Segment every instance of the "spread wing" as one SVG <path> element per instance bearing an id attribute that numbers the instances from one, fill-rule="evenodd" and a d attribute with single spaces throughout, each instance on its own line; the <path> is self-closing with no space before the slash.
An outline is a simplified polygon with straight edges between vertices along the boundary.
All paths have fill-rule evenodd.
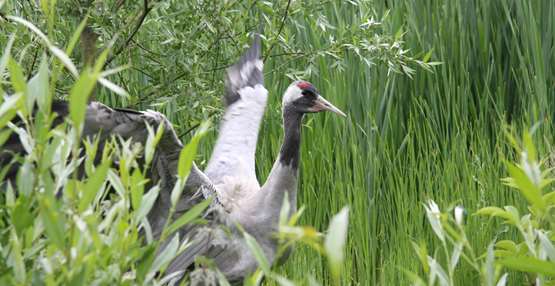
<path id="1" fill-rule="evenodd" d="M 158 144 L 149 177 L 155 183 L 159 183 L 161 190 L 157 200 L 148 215 L 150 226 L 155 240 L 159 238 L 168 216 L 168 211 L 171 205 L 170 195 L 175 183 L 179 154 L 183 147 L 172 126 L 162 114 L 152 111 L 139 111 L 124 109 L 114 109 L 97 102 L 92 102 L 87 106 L 86 117 L 83 132 L 83 136 L 99 136 L 99 145 L 103 145 L 109 137 L 116 135 L 126 139 L 131 139 L 136 142 L 145 143 L 148 137 L 147 123 L 155 129 L 162 123 L 165 129 L 162 137 Z M 192 245 L 177 257 L 170 265 L 171 272 L 182 271 L 189 267 L 198 255 L 206 255 L 211 257 L 220 252 L 227 247 L 217 244 L 223 234 L 216 225 L 225 218 L 226 214 L 220 206 L 215 187 L 205 174 L 193 163 L 193 165 L 181 197 L 177 204 L 173 219 L 178 218 L 192 207 L 209 197 L 213 195 L 214 199 L 209 211 L 205 215 L 205 219 L 210 222 L 209 227 L 202 228 L 197 225 L 186 225 L 178 230 L 180 237 L 186 239 L 191 239 Z M 10 162 L 13 154 L 23 155 L 25 151 L 17 136 L 13 134 L 3 148 L 7 148 L 9 152 L 0 152 L 0 167 Z M 53 125 L 61 124 L 69 113 L 67 102 L 57 101 L 53 103 L 52 110 L 58 114 Z M 14 163 L 13 171 L 9 170 L 7 178 L 14 179 L 17 173 L 17 167 Z M 163 248 L 170 241 L 163 242 Z"/>
<path id="2" fill-rule="evenodd" d="M 149 177 L 153 183 L 160 183 L 161 191 L 158 199 L 149 216 L 152 226 L 153 233 L 159 233 L 167 217 L 167 211 L 170 207 L 170 194 L 175 182 L 180 151 L 184 146 L 177 136 L 170 122 L 160 113 L 151 110 L 143 111 L 138 111 L 126 109 L 114 109 L 98 102 L 92 102 L 87 106 L 85 122 L 83 130 L 83 137 L 98 136 L 101 148 L 108 138 L 115 135 L 144 144 L 148 137 L 147 123 L 155 129 L 162 123 L 165 129 L 162 137 L 158 144 Z M 216 195 L 215 188 L 206 175 L 193 163 L 193 165 L 180 200 L 177 207 L 181 210 L 185 211 L 209 196 Z M 12 134 L 0 153 L 0 169 L 11 162 L 15 154 L 23 155 L 25 151 L 17 135 Z M 61 124 L 69 113 L 67 101 L 54 101 L 52 105 L 52 111 L 58 115 L 54 121 L 54 125 Z M 15 161 L 9 168 L 6 176 L 7 180 L 13 181 L 16 177 L 19 165 Z M 13 123 L 19 125 L 17 118 Z M 216 196 L 214 203 L 219 203 Z"/>
<path id="3" fill-rule="evenodd" d="M 226 91 L 224 99 L 226 106 L 225 113 L 222 120 L 217 141 L 210 160 L 205 170 L 206 174 L 214 184 L 220 184 L 229 179 L 241 181 L 243 183 L 259 185 L 255 173 L 255 155 L 257 139 L 260 125 L 265 110 L 268 93 L 263 84 L 263 64 L 261 58 L 260 36 L 256 35 L 252 47 L 243 55 L 239 61 L 228 69 L 225 84 Z"/>
<path id="4" fill-rule="evenodd" d="M 159 183 L 161 190 L 158 198 L 148 216 L 154 238 L 159 238 L 167 219 L 171 203 L 170 195 L 176 180 L 179 157 L 183 145 L 177 136 L 170 122 L 160 113 L 151 110 L 139 111 L 124 109 L 114 109 L 97 102 L 92 102 L 87 109 L 84 136 L 100 134 L 102 143 L 107 136 L 118 135 L 125 139 L 130 139 L 144 144 L 148 138 L 147 123 L 154 128 L 158 128 L 159 124 L 164 124 L 164 133 L 157 147 L 150 174 L 150 179 L 155 183 Z M 181 197 L 176 206 L 177 217 L 210 196 L 214 196 L 213 207 L 220 204 L 218 198 L 215 187 L 205 174 L 193 163 L 191 170 Z"/>

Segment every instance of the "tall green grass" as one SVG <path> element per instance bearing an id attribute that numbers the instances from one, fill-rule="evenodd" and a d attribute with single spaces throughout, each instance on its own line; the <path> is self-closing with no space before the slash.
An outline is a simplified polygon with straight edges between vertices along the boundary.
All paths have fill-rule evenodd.
<path id="1" fill-rule="evenodd" d="M 552 150 L 553 134 L 555 49 L 553 36 L 555 31 L 555 4 L 550 1 L 376 1 L 372 11 L 360 11 L 361 7 L 332 2 L 323 7 L 330 23 L 341 33 L 359 25 L 366 13 L 381 15 L 389 9 L 389 15 L 383 23 L 388 33 L 401 35 L 411 53 L 424 57 L 428 51 L 433 51 L 431 60 L 443 62 L 432 73 L 418 70 L 412 79 L 404 76 L 389 74 L 383 65 L 368 67 L 353 56 L 346 56 L 343 70 L 330 68 L 332 62 L 322 59 L 317 65 L 319 73 L 307 79 L 315 83 L 326 97 L 350 115 L 346 120 L 330 114 L 309 115 L 304 128 L 299 203 L 308 207 L 302 220 L 323 230 L 330 216 L 347 203 L 351 206 L 347 269 L 343 282 L 347 285 L 404 285 L 410 282 L 400 269 L 419 270 L 419 264 L 410 241 L 425 242 L 431 250 L 437 243 L 426 221 L 422 204 L 427 198 L 434 198 L 442 208 L 452 203 L 462 204 L 471 212 L 487 205 L 521 204 L 522 197 L 500 184 L 500 178 L 507 176 L 502 159 L 514 157 L 502 133 L 502 128 L 506 123 L 519 129 L 537 126 L 536 138 L 544 154 Z M 284 75 L 272 73 L 266 76 L 271 98 L 260 136 L 257 163 L 261 181 L 265 178 L 278 151 L 282 134 L 280 104 L 281 95 L 289 81 Z M 302 282 L 309 270 L 321 280 L 326 280 L 325 262 L 310 250 L 299 248 L 281 271 Z M 470 216 L 467 230 L 476 250 L 484 251 L 494 235 L 492 222 Z M 299 42 L 308 42 L 317 47 L 323 36 L 317 26 L 299 25 L 296 34 Z M 459 285 L 476 285 L 480 281 L 463 262 L 455 282 Z M 270 60 L 265 67 L 269 71 L 279 63 Z M 306 69 L 304 63 L 299 61 L 291 68 Z"/>

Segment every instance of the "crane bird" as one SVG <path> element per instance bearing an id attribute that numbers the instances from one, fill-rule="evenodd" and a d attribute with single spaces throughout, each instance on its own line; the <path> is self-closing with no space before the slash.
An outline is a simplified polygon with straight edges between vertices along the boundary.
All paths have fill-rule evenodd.
<path id="1" fill-rule="evenodd" d="M 257 34 L 253 43 L 239 61 L 227 70 L 224 101 L 226 106 L 215 147 L 208 164 L 204 172 L 215 188 L 220 203 L 223 209 L 224 222 L 232 231 L 231 235 L 214 234 L 213 239 L 205 239 L 195 242 L 192 251 L 187 250 L 169 265 L 168 272 L 181 271 L 192 263 L 195 256 L 200 255 L 210 258 L 230 282 L 240 281 L 247 275 L 256 270 L 258 264 L 235 225 L 240 224 L 243 229 L 257 240 L 269 262 L 273 263 L 278 248 L 274 233 L 278 230 L 279 216 L 286 192 L 292 213 L 296 211 L 297 185 L 298 169 L 300 161 L 301 126 L 306 113 L 330 111 L 346 117 L 343 112 L 322 97 L 314 86 L 306 81 L 296 81 L 289 85 L 282 98 L 282 108 L 284 136 L 280 151 L 266 182 L 261 187 L 255 174 L 255 152 L 260 123 L 266 107 L 268 92 L 264 86 L 263 65 L 261 55 L 260 39 Z"/>

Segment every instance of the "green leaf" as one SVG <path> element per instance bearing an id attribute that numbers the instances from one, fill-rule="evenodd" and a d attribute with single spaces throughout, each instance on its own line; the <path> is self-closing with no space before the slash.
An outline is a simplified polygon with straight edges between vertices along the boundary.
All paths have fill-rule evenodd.
<path id="1" fill-rule="evenodd" d="M 12 132 L 10 129 L 3 129 L 5 130 L 0 130 L 0 147 L 2 147 L 6 141 L 7 141 L 10 136 Z M 0 124 L 0 128 L 2 127 Z"/>
<path id="2" fill-rule="evenodd" d="M 0 78 L 1 80 L 6 67 L 7 67 L 10 57 L 11 48 L 12 48 L 15 38 L 15 34 L 11 34 L 9 39 L 6 45 L 5 46 L 4 51 L 1 58 L 0 59 Z"/>
<path id="3" fill-rule="evenodd" d="M 495 263 L 494 248 L 493 242 L 488 245 L 486 256 L 486 259 L 484 265 L 484 271 L 485 281 L 487 286 L 493 286 L 495 281 L 495 268 L 494 261 Z"/>
<path id="4" fill-rule="evenodd" d="M 516 222 L 512 215 L 509 212 L 498 207 L 484 207 L 476 212 L 475 215 L 495 216 L 504 218 L 505 219 L 510 223 L 514 225 L 516 224 Z"/>
<path id="5" fill-rule="evenodd" d="M 499 265 L 500 264 L 510 269 L 518 271 L 525 272 L 540 274 L 550 276 L 555 276 L 555 263 L 537 259 L 533 257 L 527 256 L 516 256 L 514 257 L 505 258 L 499 261 Z"/>
<path id="6" fill-rule="evenodd" d="M 31 196 L 33 192 L 36 178 L 34 165 L 29 161 L 24 161 L 23 165 L 20 168 L 17 174 L 17 179 L 16 177 L 18 191 L 27 196 Z"/>
<path id="7" fill-rule="evenodd" d="M 422 61 L 426 63 L 430 60 L 433 53 L 433 49 L 430 50 L 426 53 L 422 59 Z"/>
<path id="8" fill-rule="evenodd" d="M 281 209 L 280 210 L 279 223 L 280 227 L 282 225 L 287 225 L 288 220 L 289 218 L 290 210 L 290 206 L 288 196 L 288 192 L 285 192 Z"/>
<path id="9" fill-rule="evenodd" d="M 263 251 L 261 246 L 258 243 L 251 235 L 246 232 L 242 232 L 245 239 L 245 241 L 251 252 L 255 258 L 258 263 L 258 265 L 266 276 L 270 275 L 271 271 L 270 270 L 270 265 Z"/>
<path id="10" fill-rule="evenodd" d="M 244 284 L 242 285 L 249 286 L 257 286 L 261 284 L 262 280 L 264 277 L 264 273 L 259 269 L 256 270 L 256 271 L 246 278 L 245 277 Z"/>
<path id="11" fill-rule="evenodd" d="M 108 173 L 108 181 L 109 179 L 111 185 L 116 192 L 122 199 L 125 198 L 125 188 L 122 182 L 121 177 L 116 174 L 113 170 L 109 170 Z"/>
<path id="12" fill-rule="evenodd" d="M 34 75 L 28 83 L 28 92 L 27 106 L 28 110 L 32 110 L 34 101 L 36 101 L 40 110 L 44 112 L 44 111 L 50 109 L 46 106 L 50 104 L 51 100 L 49 97 L 49 73 L 47 59 L 44 55 L 41 61 L 38 72 L 35 76 Z"/>
<path id="13" fill-rule="evenodd" d="M 171 192 L 170 199 L 172 206 L 175 206 L 179 200 L 183 191 L 184 185 L 191 169 L 196 151 L 201 138 L 203 137 L 206 132 L 207 127 L 207 123 L 203 123 L 200 127 L 199 130 L 191 140 L 181 151 L 179 156 L 178 165 L 178 178 L 177 182 Z"/>
<path id="14" fill-rule="evenodd" d="M 140 207 L 141 201 L 143 197 L 144 191 L 144 186 L 147 181 L 143 176 L 140 170 L 138 169 L 134 169 L 132 174 L 131 177 L 131 206 L 136 210 Z"/>
<path id="15" fill-rule="evenodd" d="M 507 282 L 508 274 L 509 273 L 504 273 L 498 281 L 496 285 L 497 286 L 505 286 Z"/>
<path id="16" fill-rule="evenodd" d="M 21 242 L 14 232 L 11 232 L 9 242 L 11 249 L 9 259 L 7 263 L 12 265 L 16 281 L 23 285 L 26 278 L 26 272 L 25 265 L 22 254 L 22 247 Z"/>
<path id="17" fill-rule="evenodd" d="M 204 202 L 199 203 L 194 206 L 179 218 L 172 223 L 168 228 L 168 235 L 172 234 L 174 232 L 183 226 L 197 218 L 210 204 L 212 202 L 212 198 L 207 199 L 203 201 Z"/>
<path id="18" fill-rule="evenodd" d="M 344 207 L 339 213 L 334 216 L 331 220 L 325 240 L 324 245 L 333 277 L 334 277 L 335 281 L 338 281 L 341 270 L 343 264 L 344 256 L 344 249 L 346 242 L 347 238 L 348 224 L 348 214 L 349 210 L 348 207 Z"/>
<path id="19" fill-rule="evenodd" d="M 181 150 L 179 158 L 178 169 L 178 176 L 179 178 L 184 180 L 188 175 L 192 166 L 198 143 L 198 140 L 194 139 L 197 137 L 194 137 L 189 144 L 188 144 Z"/>
<path id="20" fill-rule="evenodd" d="M 151 244 L 146 246 L 145 247 L 142 251 L 142 255 L 140 259 L 138 260 L 137 273 L 137 278 L 139 282 L 145 281 L 144 280 L 149 271 L 156 256 L 156 246 L 155 244 Z"/>
<path id="21" fill-rule="evenodd" d="M 273 278 L 280 286 L 295 286 L 295 283 L 294 283 L 285 277 L 280 275 L 273 275 L 272 279 Z"/>
<path id="22" fill-rule="evenodd" d="M 164 132 L 164 128 L 163 124 L 160 124 L 155 135 L 151 126 L 147 124 L 146 127 L 147 127 L 148 135 L 145 146 L 145 164 L 149 166 L 154 156 L 156 149 L 156 147 L 161 139 Z"/>
<path id="23" fill-rule="evenodd" d="M 428 262 L 430 266 L 430 270 L 431 274 L 429 274 L 433 277 L 437 277 L 440 286 L 448 286 L 449 284 L 449 277 L 448 275 L 441 265 L 437 260 L 433 258 L 428 256 Z M 430 283 L 431 285 L 435 285 L 435 283 Z"/>
<path id="24" fill-rule="evenodd" d="M 113 39 L 109 42 L 108 42 L 107 46 L 97 57 L 93 70 L 96 73 L 100 73 L 102 70 L 110 52 L 111 48 L 113 45 L 115 41 L 115 39 Z"/>
<path id="25" fill-rule="evenodd" d="M 34 220 L 34 214 L 29 210 L 31 209 L 30 202 L 27 196 L 20 196 L 16 201 L 13 209 L 11 213 L 11 218 L 17 234 L 21 236 L 24 230 L 28 227 L 33 224 Z"/>
<path id="26" fill-rule="evenodd" d="M 79 211 L 82 212 L 86 210 L 93 201 L 97 194 L 100 189 L 105 182 L 110 165 L 110 161 L 103 161 L 99 167 L 97 167 L 95 171 L 85 184 L 83 193 L 80 199 L 79 204 Z"/>
<path id="27" fill-rule="evenodd" d="M 422 240 L 419 245 L 414 242 L 412 242 L 413 247 L 415 251 L 416 252 L 425 273 L 429 273 L 429 266 L 427 256 L 428 258 L 428 253 L 426 245 Z"/>
<path id="28" fill-rule="evenodd" d="M 178 254 L 179 240 L 179 236 L 177 233 L 172 239 L 160 253 L 161 254 L 157 255 L 154 261 L 150 270 L 150 272 L 154 272 L 158 271 L 168 263 Z"/>
<path id="29" fill-rule="evenodd" d="M 552 242 L 548 237 L 543 231 L 537 231 L 538 238 L 540 242 L 541 249 L 544 251 L 547 256 L 551 261 L 555 262 L 555 247 L 554 247 Z"/>
<path id="30" fill-rule="evenodd" d="M 10 59 L 8 64 L 8 68 L 10 72 L 10 77 L 12 85 L 12 86 L 17 93 L 26 94 L 27 90 L 27 87 L 25 77 L 22 69 L 16 61 L 12 59 Z"/>
<path id="31" fill-rule="evenodd" d="M 73 123 L 76 128 L 80 128 L 85 118 L 85 115 L 88 99 L 96 83 L 97 74 L 92 73 L 89 69 L 86 69 L 81 75 L 70 91 L 69 101 L 69 105 L 70 117 Z"/>
<path id="32" fill-rule="evenodd" d="M 517 166 L 513 164 L 508 164 L 507 169 L 508 167 L 509 172 L 520 192 L 527 200 L 531 205 L 540 210 L 545 210 L 545 204 L 542 198 L 541 190 L 534 184 L 522 169 Z"/>
<path id="33" fill-rule="evenodd" d="M 4 102 L 0 105 L 0 128 L 3 128 L 10 121 L 15 117 L 23 96 L 24 95 L 19 93 L 11 96 L 7 96 L 4 98 Z"/>
<path id="34" fill-rule="evenodd" d="M 191 168 L 194 157 L 196 153 L 197 147 L 200 140 L 205 134 L 209 124 L 206 122 L 199 127 L 199 130 L 191 140 L 189 144 L 188 143 L 184 149 L 180 152 L 178 170 L 178 177 L 184 179 L 188 174 Z"/>
<path id="35" fill-rule="evenodd" d="M 158 185 L 156 185 L 148 191 L 146 195 L 143 196 L 139 209 L 135 212 L 135 220 L 138 222 L 142 220 L 149 213 L 153 206 L 159 194 L 160 189 Z"/>
<path id="36" fill-rule="evenodd" d="M 413 286 L 424 286 L 428 284 L 426 283 L 425 283 L 419 275 L 406 269 L 401 269 L 401 270 L 411 281 Z"/>
<path id="37" fill-rule="evenodd" d="M 76 77 L 79 75 L 77 68 L 75 66 L 68 55 L 63 51 L 57 47 L 50 44 L 49 48 L 52 54 L 57 57 L 73 76 Z"/>
<path id="38" fill-rule="evenodd" d="M 116 94 L 125 97 L 129 97 L 129 95 L 126 90 L 107 79 L 102 77 L 98 77 L 98 82 L 111 91 Z"/>
<path id="39" fill-rule="evenodd" d="M 496 248 L 500 248 L 511 252 L 515 253 L 517 252 L 517 248 L 515 242 L 510 240 L 500 240 L 495 243 Z"/>
<path id="40" fill-rule="evenodd" d="M 543 195 L 542 199 L 547 203 L 545 204 L 551 205 L 549 206 L 555 205 L 555 191 L 552 191 L 548 193 L 544 195 Z M 0 126 L 1 128 L 1 124 Z"/>
<path id="41" fill-rule="evenodd" d="M 46 231 L 48 235 L 48 239 L 50 240 L 62 251 L 65 247 L 65 232 L 64 228 L 65 222 L 64 217 L 60 215 L 59 208 L 55 207 L 56 201 L 51 197 L 43 197 L 39 199 L 40 213 Z"/>
<path id="42" fill-rule="evenodd" d="M 86 26 L 88 19 L 88 15 L 84 17 L 84 18 L 79 25 L 75 31 L 74 31 L 66 48 L 66 53 L 67 55 L 71 55 L 83 31 Z"/>
<path id="43" fill-rule="evenodd" d="M 525 149 L 528 156 L 527 160 L 528 159 L 531 163 L 537 161 L 537 154 L 535 146 L 533 142 L 531 134 L 526 130 L 524 132 L 523 139 L 524 151 Z"/>

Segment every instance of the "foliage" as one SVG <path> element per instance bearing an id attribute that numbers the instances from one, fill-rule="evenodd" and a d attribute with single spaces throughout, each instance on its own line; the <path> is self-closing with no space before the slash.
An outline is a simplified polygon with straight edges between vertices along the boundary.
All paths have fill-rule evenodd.
<path id="1" fill-rule="evenodd" d="M 390 37 L 381 32 L 381 17 L 372 12 L 370 1 L 350 1 L 349 5 L 360 11 L 360 18 L 347 27 L 336 27 L 330 23 L 326 14 L 320 7 L 328 1 L 287 1 L 283 2 L 251 0 L 207 1 L 122 1 L 118 0 L 104 1 L 75 0 L 65 1 L 42 1 L 38 5 L 30 1 L 6 2 L 4 9 L 9 14 L 19 16 L 34 23 L 43 30 L 48 30 L 48 36 L 53 42 L 66 43 L 76 26 L 88 16 L 88 26 L 94 33 L 98 47 L 105 48 L 115 40 L 113 52 L 107 59 L 107 67 L 121 66 L 131 69 L 125 74 L 113 74 L 110 79 L 129 92 L 129 97 L 122 98 L 101 90 L 98 98 L 110 101 L 114 105 L 120 105 L 140 109 L 155 107 L 167 114 L 170 120 L 187 131 L 209 117 L 219 114 L 219 103 L 223 88 L 223 70 L 236 60 L 250 40 L 249 34 L 261 30 L 265 39 L 265 59 L 287 63 L 293 61 L 305 61 L 305 69 L 290 69 L 286 64 L 274 67 L 270 73 L 285 73 L 291 78 L 306 77 L 319 72 L 315 64 L 323 58 L 332 59 L 334 68 L 345 69 L 344 61 L 348 52 L 357 56 L 367 64 L 386 63 L 392 72 L 414 73 L 415 66 L 430 67 L 427 62 L 411 58 L 399 37 Z M 305 47 L 292 28 L 306 25 L 303 20 L 309 20 L 308 24 L 324 33 L 334 31 L 333 36 L 322 38 L 322 45 Z M 24 35 L 24 39 L 16 46 L 24 51 L 18 56 L 24 67 L 33 70 L 39 48 L 36 37 Z M 0 29 L 0 42 L 11 33 L 21 32 L 21 28 L 3 25 Z M 57 90 L 61 95 L 66 94 L 72 81 L 63 81 Z M 84 48 L 77 53 L 84 57 Z"/>
<path id="2" fill-rule="evenodd" d="M 447 213 L 441 213 L 435 201 L 429 201 L 425 207 L 428 220 L 436 236 L 441 242 L 443 253 L 436 251 L 432 258 L 424 246 L 414 245 L 421 262 L 424 274 L 422 278 L 412 272 L 408 272 L 415 285 L 454 285 L 455 272 L 461 258 L 473 268 L 481 276 L 481 285 L 495 285 L 502 286 L 507 284 L 509 280 L 509 271 L 517 271 L 527 273 L 528 284 L 537 285 L 551 285 L 555 278 L 555 250 L 554 243 L 555 219 L 553 215 L 555 208 L 555 191 L 550 185 L 555 179 L 551 167 L 542 171 L 542 164 L 538 161 L 536 148 L 533 144 L 531 135 L 526 131 L 520 144 L 508 133 L 509 141 L 513 143 L 516 151 L 520 156 L 520 163 L 516 164 L 508 162 L 507 167 L 510 177 L 504 179 L 505 184 L 517 190 L 527 202 L 524 213 L 515 206 L 509 205 L 502 208 L 495 206 L 490 206 L 479 209 L 474 215 L 502 218 L 504 224 L 517 230 L 520 239 L 502 239 L 494 238 L 483 255 L 477 256 L 465 232 L 463 209 L 459 206 L 455 207 L 452 216 Z M 502 228 L 497 230 L 498 235 L 508 231 Z"/>

